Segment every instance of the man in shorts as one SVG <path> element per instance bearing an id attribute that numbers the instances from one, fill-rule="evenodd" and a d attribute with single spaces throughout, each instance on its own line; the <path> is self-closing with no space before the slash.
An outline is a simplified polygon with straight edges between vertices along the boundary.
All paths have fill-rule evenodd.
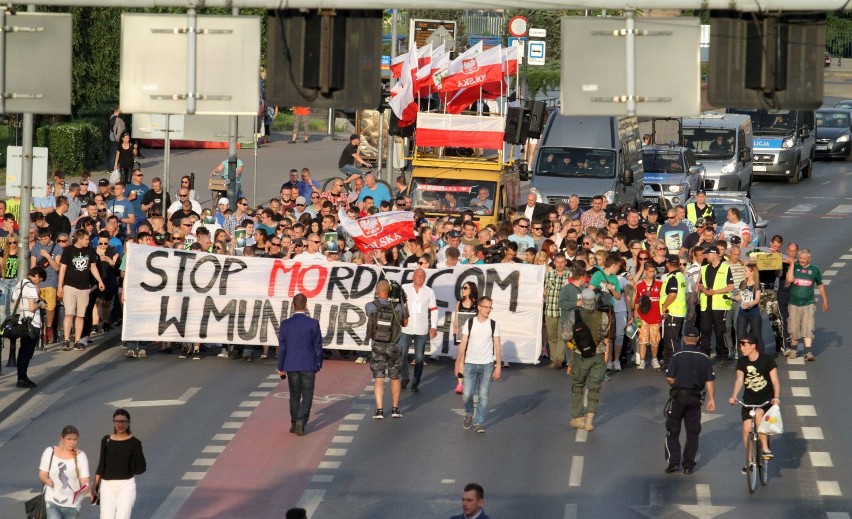
<path id="1" fill-rule="evenodd" d="M 366 305 L 365 310 L 368 318 L 367 331 L 367 339 L 372 341 L 372 356 L 370 365 L 374 378 L 374 391 L 377 408 L 373 418 L 381 421 L 384 417 L 383 407 L 384 387 L 384 379 L 386 374 L 391 380 L 392 406 L 392 418 L 403 418 L 399 408 L 399 402 L 401 390 L 401 381 L 400 374 L 402 359 L 401 349 L 397 343 L 402 327 L 407 325 L 408 319 L 408 312 L 405 306 L 398 302 L 394 303 L 389 301 L 390 285 L 388 281 L 382 280 L 377 283 L 375 291 L 376 299 Z M 391 315 L 387 315 L 387 309 L 391 309 Z"/>
<path id="2" fill-rule="evenodd" d="M 45 321 L 43 325 L 45 333 L 45 344 L 52 344 L 54 340 L 54 330 L 53 325 L 57 303 L 58 275 L 60 268 L 60 262 L 64 247 L 68 246 L 68 235 L 64 233 L 58 236 L 55 243 L 51 238 L 51 229 L 42 227 L 38 232 L 36 242 L 30 251 L 30 268 L 37 266 L 44 268 L 47 276 L 39 285 L 39 298 L 46 302 L 45 311 Z"/>
<path id="3" fill-rule="evenodd" d="M 810 250 L 802 248 L 798 254 L 798 260 L 793 267 L 787 270 L 786 283 L 790 286 L 789 305 L 789 320 L 788 325 L 791 341 L 791 347 L 786 354 L 789 359 L 796 358 L 799 338 L 803 339 L 805 350 L 805 359 L 810 362 L 815 360 L 812 350 L 812 345 L 815 316 L 815 308 L 814 289 L 816 285 L 822 299 L 822 312 L 827 312 L 829 308 L 825 286 L 823 282 L 820 269 L 810 263 L 811 255 Z"/>
<path id="4" fill-rule="evenodd" d="M 90 236 L 85 229 L 76 230 L 74 243 L 63 251 L 60 266 L 57 295 L 62 298 L 65 310 L 64 327 L 63 331 L 64 337 L 61 348 L 64 352 L 71 349 L 70 338 L 73 323 L 75 338 L 73 350 L 84 350 L 85 346 L 81 342 L 84 318 L 89 301 L 90 293 L 89 276 L 93 276 L 98 283 L 98 290 L 105 291 L 105 285 L 101 277 L 97 264 L 98 258 L 95 250 L 90 247 Z"/>

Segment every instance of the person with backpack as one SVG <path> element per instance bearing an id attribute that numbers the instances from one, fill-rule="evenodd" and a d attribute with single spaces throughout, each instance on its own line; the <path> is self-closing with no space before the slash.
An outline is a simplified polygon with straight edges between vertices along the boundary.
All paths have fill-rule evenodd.
<path id="1" fill-rule="evenodd" d="M 597 308 L 606 312 L 608 317 L 612 320 L 614 304 L 616 300 L 621 300 L 623 296 L 621 284 L 617 274 L 621 266 L 621 259 L 619 253 L 608 253 L 602 266 L 598 264 L 599 269 L 591 276 L 589 287 L 597 293 L 599 300 Z M 608 331 L 608 335 L 604 338 L 607 344 L 608 354 L 607 370 L 621 371 L 620 359 L 622 346 L 620 342 L 616 341 L 615 327 L 611 327 Z M 613 347 L 615 350 L 613 356 Z"/>
<path id="2" fill-rule="evenodd" d="M 115 106 L 112 113 L 108 121 L 108 136 L 110 144 L 110 151 L 107 160 L 106 170 L 113 171 L 118 146 L 120 143 L 122 134 L 126 132 L 126 125 L 121 116 L 121 111 L 119 106 Z"/>
<path id="3" fill-rule="evenodd" d="M 398 342 L 403 326 L 407 326 L 408 318 L 408 309 L 400 302 L 393 302 L 389 301 L 390 291 L 390 283 L 386 280 L 380 280 L 376 285 L 375 294 L 376 298 L 365 306 L 365 310 L 368 319 L 367 326 L 367 340 L 372 342 L 372 355 L 370 363 L 370 367 L 374 377 L 374 391 L 377 408 L 373 418 L 381 421 L 384 417 L 383 405 L 384 391 L 384 379 L 386 372 L 391 381 L 392 405 L 392 418 L 403 418 L 399 405 L 401 389 L 401 364 L 403 360 L 401 350 Z"/>
<path id="4" fill-rule="evenodd" d="M 500 380 L 502 367 L 502 355 L 499 326 L 496 321 L 489 317 L 493 306 L 493 301 L 490 297 L 484 296 L 478 300 L 476 317 L 470 318 L 462 329 L 462 340 L 459 346 L 454 372 L 463 380 L 463 398 L 465 413 L 463 428 L 467 430 L 474 428 L 476 433 L 485 433 L 484 424 L 491 380 Z M 478 397 L 475 411 L 473 399 L 474 393 Z"/>
<path id="5" fill-rule="evenodd" d="M 610 329 L 610 320 L 608 314 L 596 308 L 597 295 L 595 291 L 587 288 L 581 294 L 582 308 L 575 309 L 568 317 L 563 328 L 562 337 L 569 343 L 568 347 L 573 351 L 571 358 L 572 395 L 571 408 L 572 419 L 570 425 L 579 429 L 594 430 L 593 421 L 598 405 L 600 389 L 606 372 L 606 358 L 607 352 L 605 340 Z M 584 408 L 584 390 L 588 390 L 587 404 Z"/>

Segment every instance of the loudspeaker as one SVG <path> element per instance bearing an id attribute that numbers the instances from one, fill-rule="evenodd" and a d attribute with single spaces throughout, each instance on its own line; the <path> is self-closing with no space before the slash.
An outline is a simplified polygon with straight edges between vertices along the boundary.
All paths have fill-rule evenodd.
<path id="1" fill-rule="evenodd" d="M 544 102 L 531 100 L 526 102 L 525 108 L 530 112 L 530 120 L 528 137 L 537 139 L 540 138 L 546 121 L 546 106 Z"/>
<path id="2" fill-rule="evenodd" d="M 374 109 L 379 105 L 381 89 L 380 67 L 382 28 L 382 10 L 337 10 L 334 15 L 327 16 L 316 11 L 282 10 L 269 12 L 267 23 L 267 48 L 268 60 L 265 94 L 269 104 L 284 106 L 308 106 L 316 108 L 361 108 Z"/>
<path id="3" fill-rule="evenodd" d="M 416 126 L 416 123 L 408 126 L 399 126 L 400 119 L 391 111 L 389 119 L 388 132 L 389 136 L 398 136 L 406 138 L 413 137 Z"/>
<path id="4" fill-rule="evenodd" d="M 826 23 L 824 15 L 807 15 L 798 13 L 778 16 L 754 16 L 750 13 L 734 13 L 726 11 L 711 13 L 709 77 L 708 99 L 711 105 L 721 107 L 772 109 L 815 109 L 821 107 L 823 96 L 823 59 L 825 48 Z"/>
<path id="5" fill-rule="evenodd" d="M 530 126 L 530 111 L 525 108 L 519 107 L 512 107 L 507 110 L 506 121 L 504 132 L 504 141 L 511 144 L 522 144 L 526 141 Z"/>

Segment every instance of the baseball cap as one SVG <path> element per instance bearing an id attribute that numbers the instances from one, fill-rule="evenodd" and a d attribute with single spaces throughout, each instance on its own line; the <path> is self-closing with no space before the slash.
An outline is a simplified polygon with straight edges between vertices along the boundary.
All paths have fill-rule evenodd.
<path id="1" fill-rule="evenodd" d="M 705 249 L 705 254 L 719 254 L 719 250 L 717 246 L 713 245 L 711 245 Z"/>
<path id="2" fill-rule="evenodd" d="M 295 204 L 298 205 L 306 205 L 306 198 L 303 196 L 298 196 L 295 201 Z"/>
<path id="3" fill-rule="evenodd" d="M 702 188 L 703 189 L 699 189 L 696 191 L 696 195 L 702 194 L 700 195 L 706 195 L 706 190 Z"/>
<path id="4" fill-rule="evenodd" d="M 620 220 L 626 220 L 627 218 L 627 214 L 623 212 L 619 214 L 618 215 L 617 219 Z"/>
<path id="5" fill-rule="evenodd" d="M 700 333 L 697 327 L 691 325 L 687 325 L 684 329 L 684 334 L 683 332 L 684 337 L 699 337 Z"/>
<path id="6" fill-rule="evenodd" d="M 457 238 L 461 237 L 461 235 L 458 231 L 452 230 L 447 233 L 448 238 Z"/>
<path id="7" fill-rule="evenodd" d="M 645 232 L 648 233 L 656 234 L 658 232 L 658 228 L 656 224 L 650 224 L 646 226 L 646 228 Z"/>
<path id="8" fill-rule="evenodd" d="M 733 245 L 739 245 L 743 242 L 742 241 L 741 237 L 737 236 L 732 236 L 729 240 L 729 242 Z"/>
<path id="9" fill-rule="evenodd" d="M 110 184 L 109 180 L 105 178 L 98 180 L 98 185 L 101 186 L 109 186 Z"/>
<path id="10" fill-rule="evenodd" d="M 615 219 L 616 217 L 617 216 L 615 212 L 610 210 L 606 210 L 608 211 L 605 211 L 605 218 L 608 220 Z"/>
<path id="11" fill-rule="evenodd" d="M 658 214 L 658 207 L 655 205 L 654 205 L 649 208 L 649 214 Z"/>
<path id="12" fill-rule="evenodd" d="M 229 205 L 229 201 L 228 198 L 224 197 L 222 197 L 218 200 L 217 205 L 221 205 L 224 204 Z"/>
<path id="13" fill-rule="evenodd" d="M 591 289 L 587 288 L 582 291 L 581 296 L 582 300 L 591 302 L 595 301 L 596 297 L 596 293 Z"/>
<path id="14" fill-rule="evenodd" d="M 667 263 L 679 265 L 680 260 L 678 256 L 673 254 L 668 254 L 667 256 L 666 254 L 666 259 Z"/>
<path id="15" fill-rule="evenodd" d="M 654 206 L 655 205 L 654 202 L 653 202 L 649 200 L 646 200 L 642 202 L 641 206 L 646 208 L 650 208 Z"/>

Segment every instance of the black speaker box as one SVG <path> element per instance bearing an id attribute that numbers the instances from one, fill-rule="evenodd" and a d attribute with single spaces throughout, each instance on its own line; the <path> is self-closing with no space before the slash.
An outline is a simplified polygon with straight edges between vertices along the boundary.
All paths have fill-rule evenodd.
<path id="1" fill-rule="evenodd" d="M 538 101 L 527 101 L 525 107 L 530 112 L 530 122 L 529 126 L 528 137 L 537 139 L 540 138 L 543 130 L 546 119 L 546 106 L 544 102 Z"/>
<path id="2" fill-rule="evenodd" d="M 530 126 L 530 111 L 522 107 L 512 107 L 507 110 L 506 121 L 504 132 L 504 141 L 511 144 L 522 144 L 526 141 Z"/>

